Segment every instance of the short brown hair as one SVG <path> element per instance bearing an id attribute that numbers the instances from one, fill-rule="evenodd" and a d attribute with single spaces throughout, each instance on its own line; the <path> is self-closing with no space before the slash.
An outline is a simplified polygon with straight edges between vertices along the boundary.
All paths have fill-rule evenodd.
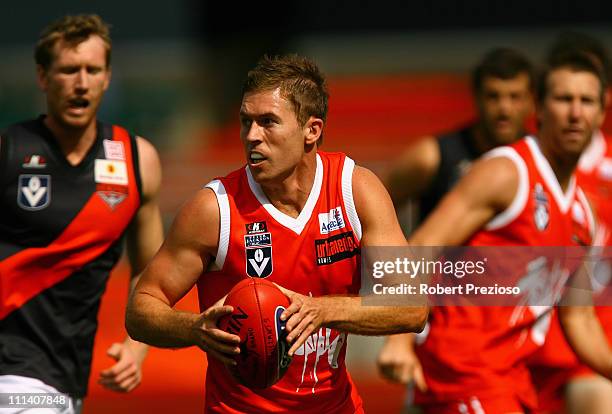
<path id="1" fill-rule="evenodd" d="M 329 96 L 324 76 L 312 60 L 295 54 L 280 56 L 263 56 L 254 68 L 248 72 L 247 77 L 242 89 L 243 96 L 248 93 L 267 91 L 280 88 L 281 96 L 292 104 L 298 121 L 303 126 L 312 115 L 326 121 Z M 323 140 L 321 135 L 319 143 Z"/>
<path id="2" fill-rule="evenodd" d="M 472 86 L 474 94 L 479 94 L 482 90 L 483 82 L 486 77 L 492 77 L 507 80 L 513 79 L 523 73 L 528 76 L 530 89 L 534 89 L 534 71 L 530 62 L 523 54 L 516 50 L 508 48 L 499 48 L 488 51 L 472 71 Z"/>
<path id="3" fill-rule="evenodd" d="M 70 46 L 75 47 L 79 44 L 87 40 L 91 35 L 97 35 L 103 40 L 106 45 L 106 61 L 107 67 L 110 66 L 111 56 L 111 49 L 110 26 L 106 23 L 96 14 L 83 14 L 81 15 L 67 15 L 53 22 L 42 31 L 35 49 L 35 62 L 46 70 L 51 66 L 54 58 L 53 53 L 53 49 L 56 43 L 61 40 Z"/>
<path id="4" fill-rule="evenodd" d="M 600 90 L 599 99 L 602 108 L 605 108 L 605 95 L 607 87 L 607 79 L 604 70 L 600 61 L 592 55 L 585 52 L 572 50 L 565 53 L 560 53 L 548 59 L 547 66 L 540 72 L 540 79 L 538 83 L 537 96 L 538 102 L 541 103 L 545 100 L 548 93 L 548 85 L 547 80 L 552 72 L 559 69 L 568 69 L 574 72 L 585 72 L 590 73 L 597 77 L 600 83 Z"/>

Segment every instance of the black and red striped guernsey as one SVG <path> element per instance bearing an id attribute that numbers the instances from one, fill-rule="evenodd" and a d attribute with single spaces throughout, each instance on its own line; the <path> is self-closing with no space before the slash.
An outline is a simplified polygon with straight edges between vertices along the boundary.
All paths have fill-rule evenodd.
<path id="1" fill-rule="evenodd" d="M 135 137 L 122 128 L 98 122 L 96 141 L 81 162 L 74 166 L 67 161 L 51 132 L 45 127 L 42 116 L 38 119 L 13 125 L 0 136 L 0 375 L 18 375 L 37 378 L 63 392 L 80 397 L 86 394 L 99 306 L 111 270 L 121 256 L 123 235 L 140 204 L 141 188 Z"/>

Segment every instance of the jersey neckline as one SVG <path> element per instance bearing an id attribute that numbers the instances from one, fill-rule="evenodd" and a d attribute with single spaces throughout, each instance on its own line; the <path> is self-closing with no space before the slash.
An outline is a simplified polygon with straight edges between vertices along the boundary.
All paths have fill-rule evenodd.
<path id="1" fill-rule="evenodd" d="M 251 190 L 254 195 L 259 202 L 266 210 L 278 223 L 300 235 L 306 225 L 310 219 L 319 198 L 323 179 L 323 166 L 319 154 L 316 154 L 316 170 L 313 184 L 309 195 L 303 209 L 296 219 L 280 211 L 271 203 L 261 187 L 254 179 L 248 165 L 245 167 L 248 183 Z"/>

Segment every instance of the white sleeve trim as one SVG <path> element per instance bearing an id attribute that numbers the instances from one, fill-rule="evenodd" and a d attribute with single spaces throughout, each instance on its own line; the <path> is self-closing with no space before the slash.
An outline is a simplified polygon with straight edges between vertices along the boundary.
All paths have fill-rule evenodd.
<path id="1" fill-rule="evenodd" d="M 360 241 L 362 236 L 362 227 L 355 207 L 353 195 L 352 180 L 355 163 L 350 157 L 345 157 L 342 173 L 342 194 L 344 202 L 344 206 L 348 217 L 349 222 L 358 240 Z"/>
<path id="2" fill-rule="evenodd" d="M 230 210 L 228 197 L 223 184 L 220 180 L 214 180 L 205 185 L 205 187 L 211 189 L 215 194 L 218 202 L 220 218 L 219 235 L 219 240 L 217 252 L 214 264 L 209 270 L 222 270 L 226 257 L 229 245 L 230 225 Z"/>
<path id="3" fill-rule="evenodd" d="M 499 229 L 509 224 L 517 218 L 524 209 L 528 199 L 529 189 L 529 177 L 526 164 L 520 155 L 512 147 L 500 147 L 490 151 L 482 157 L 487 158 L 504 157 L 510 159 L 516 167 L 519 177 L 519 181 L 517 191 L 511 204 L 502 212 L 497 215 L 485 225 L 485 229 L 490 231 Z"/>

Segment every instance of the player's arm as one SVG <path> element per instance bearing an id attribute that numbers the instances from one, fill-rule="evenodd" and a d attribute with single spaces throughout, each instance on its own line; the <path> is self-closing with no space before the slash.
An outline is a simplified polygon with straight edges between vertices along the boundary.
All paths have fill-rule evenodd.
<path id="1" fill-rule="evenodd" d="M 433 212 L 429 215 L 425 221 L 409 238 L 409 244 L 417 246 L 458 246 L 464 243 L 498 214 L 507 209 L 513 201 L 519 185 L 519 175 L 515 165 L 510 159 L 503 157 L 496 157 L 482 159 L 476 162 L 470 170 L 442 200 Z"/>
<path id="2" fill-rule="evenodd" d="M 446 246 L 461 245 L 485 225 L 497 214 L 505 210 L 511 203 L 518 188 L 518 174 L 514 165 L 509 159 L 497 157 L 478 161 L 470 170 L 446 196 L 410 238 L 409 243 L 415 246 Z M 414 380 L 416 385 L 422 390 L 426 388 L 421 369 L 413 349 L 414 335 L 410 334 L 389 336 L 380 350 L 377 363 L 381 374 L 392 381 L 404 383 Z"/>
<path id="3" fill-rule="evenodd" d="M 592 287 L 590 275 L 592 271 L 591 263 L 586 261 L 579 269 L 564 295 L 561 306 L 558 305 L 559 317 L 563 331 L 568 342 L 581 361 L 603 376 L 612 380 L 612 352 L 605 333 L 592 305 Z"/>
<path id="4" fill-rule="evenodd" d="M 405 150 L 395 162 L 386 176 L 385 182 L 392 200 L 396 207 L 410 200 L 415 200 L 419 198 L 430 185 L 438 170 L 440 163 L 440 152 L 438 143 L 435 137 L 431 136 L 427 136 L 419 139 Z"/>
<path id="5" fill-rule="evenodd" d="M 163 229 L 158 202 L 158 195 L 161 182 L 161 167 L 158 155 L 153 145 L 141 137 L 137 137 L 137 148 L 139 159 L 139 171 L 142 182 L 142 195 L 141 204 L 132 221 L 127 232 L 127 246 L 128 256 L 131 267 L 131 273 L 129 293 L 132 292 L 138 279 L 137 275 L 143 270 L 159 248 L 163 240 Z M 122 343 L 113 343 L 106 354 L 116 360 L 116 364 L 100 372 L 99 384 L 116 391 L 129 391 L 134 388 L 140 383 L 141 375 L 141 366 L 147 352 L 147 346 L 140 342 L 135 341 L 128 336 Z"/>
<path id="6" fill-rule="evenodd" d="M 427 315 L 427 308 L 423 306 L 406 307 L 384 306 L 364 306 L 360 297 L 337 296 L 309 297 L 285 290 L 292 302 L 281 317 L 287 320 L 288 340 L 292 345 L 288 353 L 294 353 L 307 338 L 321 326 L 333 328 L 347 332 L 366 335 L 381 335 L 405 332 L 419 331 L 423 328 Z M 361 246 L 407 246 L 406 241 L 398 224 L 390 197 L 379 179 L 370 171 L 356 166 L 353 175 L 353 194 L 355 205 L 362 227 Z"/>
<path id="7" fill-rule="evenodd" d="M 558 308 L 562 327 L 569 344 L 570 344 L 579 359 L 601 375 L 612 380 L 612 353 L 605 334 L 592 306 L 562 306 Z"/>
<path id="8" fill-rule="evenodd" d="M 204 272 L 217 249 L 219 229 L 219 211 L 215 195 L 210 189 L 202 189 L 184 205 L 177 215 L 162 246 L 142 274 L 130 299 L 126 316 L 126 326 L 130 335 L 135 339 L 155 346 L 176 348 L 196 345 L 211 355 L 225 363 L 235 364 L 229 356 L 239 353 L 238 347 L 239 337 L 217 329 L 217 320 L 222 316 L 232 312 L 232 306 L 221 306 L 222 297 L 216 304 L 200 314 L 175 310 L 174 306 L 196 283 L 200 276 Z"/>

